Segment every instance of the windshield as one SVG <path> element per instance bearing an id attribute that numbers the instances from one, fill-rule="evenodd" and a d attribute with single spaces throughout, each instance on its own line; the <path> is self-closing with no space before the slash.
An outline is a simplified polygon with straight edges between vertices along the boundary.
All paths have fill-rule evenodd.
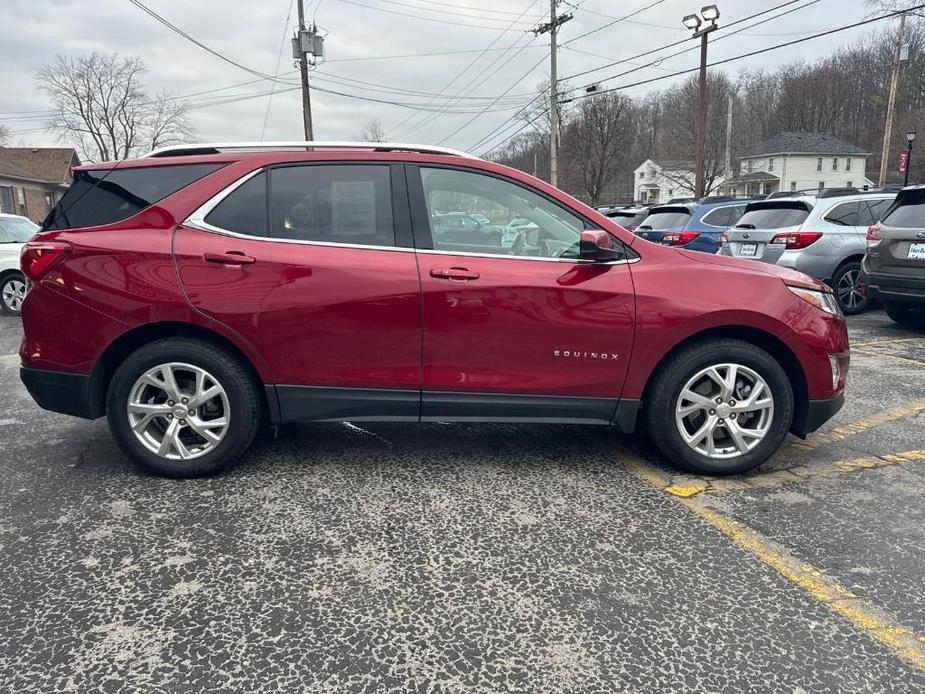
<path id="1" fill-rule="evenodd" d="M 0 218 L 0 243 L 23 243 L 29 240 L 38 230 L 40 226 L 25 218 Z"/>
<path id="2" fill-rule="evenodd" d="M 680 229 L 686 224 L 691 215 L 690 211 L 675 210 L 667 211 L 652 212 L 638 228 L 645 230 L 657 230 Z"/>
<path id="3" fill-rule="evenodd" d="M 770 206 L 764 206 L 747 211 L 736 223 L 735 228 L 758 229 L 771 229 L 795 226 L 802 224 L 809 215 L 809 210 L 801 203 L 782 203 Z"/>

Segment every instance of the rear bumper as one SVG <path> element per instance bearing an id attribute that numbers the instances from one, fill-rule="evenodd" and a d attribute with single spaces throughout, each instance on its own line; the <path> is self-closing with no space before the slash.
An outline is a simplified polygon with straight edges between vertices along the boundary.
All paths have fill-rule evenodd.
<path id="1" fill-rule="evenodd" d="M 96 410 L 91 393 L 91 375 L 68 373 L 22 367 L 20 371 L 21 379 L 30 394 L 40 407 L 47 410 L 88 419 L 96 419 L 104 413 Z"/>
<path id="2" fill-rule="evenodd" d="M 817 430 L 826 422 L 839 412 L 844 404 L 844 392 L 833 398 L 826 400 L 810 400 L 802 416 L 793 420 L 791 432 L 798 436 L 803 437 Z"/>
<path id="3" fill-rule="evenodd" d="M 871 272 L 865 260 L 863 268 L 866 275 L 868 292 L 872 297 L 881 299 L 919 303 L 925 303 L 925 276 L 919 278 L 887 273 Z"/>

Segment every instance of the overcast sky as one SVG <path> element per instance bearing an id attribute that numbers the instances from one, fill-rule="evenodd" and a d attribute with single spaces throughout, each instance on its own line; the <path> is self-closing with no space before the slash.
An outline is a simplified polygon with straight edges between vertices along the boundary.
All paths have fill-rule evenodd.
<path id="1" fill-rule="evenodd" d="M 514 115 L 548 74 L 548 34 L 537 38 L 525 30 L 548 17 L 548 1 L 536 0 L 306 0 L 306 11 L 326 33 L 326 60 L 312 72 L 313 86 L 359 96 L 443 109 L 438 114 L 313 91 L 315 139 L 355 139 L 366 121 L 379 117 L 390 140 L 445 144 L 481 153 L 517 127 L 512 125 L 484 143 L 478 142 Z M 55 137 L 43 131 L 40 111 L 50 107 L 31 76 L 58 53 L 72 55 L 100 50 L 141 57 L 149 70 L 144 81 L 150 92 L 164 89 L 181 96 L 257 80 L 251 74 L 212 55 L 161 24 L 127 0 L 0 0 L 0 120 L 14 132 L 14 145 L 53 145 Z M 297 16 L 291 0 L 143 0 L 147 6 L 210 48 L 257 72 L 294 80 L 289 38 Z M 703 4 L 697 0 L 662 0 L 634 17 L 579 39 L 581 35 L 650 4 L 655 0 L 575 0 L 558 8 L 575 16 L 560 29 L 559 74 L 562 78 L 684 38 L 689 34 L 679 19 Z M 803 0 L 724 31 L 722 26 L 785 2 L 781 0 L 719 0 L 721 30 L 713 34 L 709 59 L 722 59 L 854 22 L 871 14 L 863 0 Z M 191 114 L 199 141 L 303 139 L 298 83 L 276 84 L 265 132 L 263 128 L 272 82 L 257 82 L 190 98 L 198 106 Z M 697 50 L 642 68 L 657 54 L 569 80 L 574 88 L 596 81 L 616 87 L 696 66 Z M 729 70 L 770 68 L 796 60 L 818 58 L 872 29 L 863 27 L 729 64 Z M 627 89 L 630 95 L 643 95 L 682 78 L 674 78 Z M 794 12 L 721 40 L 723 35 L 794 8 Z M 452 51 L 469 52 L 406 58 L 392 56 Z M 213 103 L 251 94 L 262 96 L 230 103 Z M 454 103 L 432 95 L 466 95 Z M 696 46 L 694 41 L 663 53 Z M 612 74 L 637 70 L 620 78 Z"/>

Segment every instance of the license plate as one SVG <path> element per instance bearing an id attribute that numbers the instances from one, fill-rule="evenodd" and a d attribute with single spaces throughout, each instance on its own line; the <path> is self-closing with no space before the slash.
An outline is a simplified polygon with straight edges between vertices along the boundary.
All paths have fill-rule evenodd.
<path id="1" fill-rule="evenodd" d="M 756 256 L 757 252 L 757 243 L 745 243 L 741 245 L 741 256 Z"/>
<path id="2" fill-rule="evenodd" d="M 911 243 L 908 253 L 908 259 L 914 259 L 925 260 L 925 243 Z"/>

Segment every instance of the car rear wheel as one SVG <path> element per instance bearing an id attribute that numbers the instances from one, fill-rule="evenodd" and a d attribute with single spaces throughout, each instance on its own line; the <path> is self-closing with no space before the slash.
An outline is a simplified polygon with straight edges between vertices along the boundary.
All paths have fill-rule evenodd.
<path id="1" fill-rule="evenodd" d="M 731 339 L 709 339 L 691 345 L 672 355 L 660 370 L 651 387 L 646 404 L 648 430 L 653 441 L 672 463 L 686 471 L 718 475 L 743 473 L 760 465 L 778 449 L 789 431 L 793 417 L 794 397 L 786 372 L 770 354 L 747 342 Z"/>
<path id="2" fill-rule="evenodd" d="M 3 278 L 0 282 L 0 312 L 7 315 L 20 315 L 21 311 L 22 303 L 25 297 L 25 281 L 23 276 L 18 273 L 11 273 Z"/>
<path id="3" fill-rule="evenodd" d="M 895 322 L 901 325 L 916 327 L 920 327 L 925 325 L 925 306 L 918 304 L 892 301 L 888 301 L 883 305 L 888 316 Z"/>
<path id="4" fill-rule="evenodd" d="M 864 311 L 869 306 L 869 297 L 867 293 L 860 262 L 853 261 L 844 264 L 836 270 L 832 280 L 832 284 L 836 299 L 844 314 L 849 315 L 855 315 Z"/>
<path id="5" fill-rule="evenodd" d="M 187 338 L 167 338 L 145 346 L 130 355 L 117 369 L 108 390 L 107 411 L 110 428 L 123 451 L 135 462 L 150 472 L 172 477 L 195 477 L 215 474 L 237 461 L 253 442 L 260 422 L 261 404 L 258 388 L 248 370 L 229 354 L 209 342 Z"/>

